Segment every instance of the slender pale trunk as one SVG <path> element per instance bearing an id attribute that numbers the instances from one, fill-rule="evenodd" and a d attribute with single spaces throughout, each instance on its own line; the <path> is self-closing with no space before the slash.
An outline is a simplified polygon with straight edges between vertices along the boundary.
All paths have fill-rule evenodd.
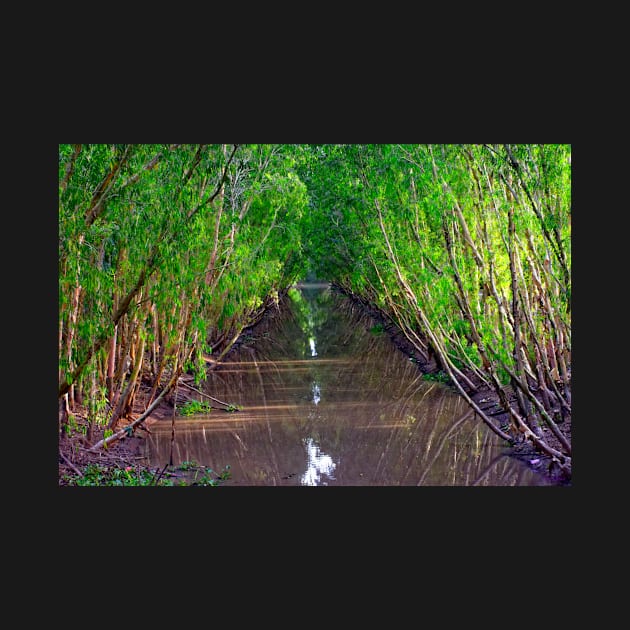
<path id="1" fill-rule="evenodd" d="M 114 381 L 116 361 L 117 335 L 118 326 L 114 326 L 114 330 L 110 344 L 108 358 L 108 366 L 107 370 L 106 385 L 108 394 L 108 398 L 111 402 L 114 397 Z"/>
<path id="2" fill-rule="evenodd" d="M 73 148 L 73 153 L 69 161 L 66 165 L 63 181 L 60 184 L 60 189 L 62 193 L 66 190 L 68 183 L 74 172 L 76 160 L 82 149 L 82 144 L 75 144 Z"/>
<path id="3" fill-rule="evenodd" d="M 135 358 L 131 374 L 124 391 L 119 397 L 116 407 L 108 425 L 110 429 L 115 427 L 119 419 L 127 414 L 132 392 L 136 384 L 140 370 L 142 365 L 145 342 L 145 336 L 138 328 L 139 346 L 135 352 Z"/>
<path id="4" fill-rule="evenodd" d="M 215 286 L 214 280 L 217 274 L 215 269 L 217 260 L 218 252 L 220 229 L 221 220 L 223 212 L 224 200 L 224 190 L 222 189 L 218 196 L 218 201 L 215 205 L 216 209 L 216 214 L 213 238 L 213 247 L 209 262 L 206 271 L 205 281 L 207 286 Z"/>
<path id="5" fill-rule="evenodd" d="M 395 302 L 389 290 L 385 281 L 382 277 L 377 263 L 370 257 L 373 267 L 378 278 L 385 296 L 386 301 L 394 317 L 398 324 L 400 329 L 407 339 L 418 353 L 422 356 L 424 361 L 430 361 L 429 350 L 426 343 L 420 338 L 409 324 L 403 312 Z"/>
<path id="6" fill-rule="evenodd" d="M 78 283 L 78 276 L 77 279 L 77 284 L 72 294 L 71 308 L 68 326 L 68 332 L 66 342 L 66 356 L 68 363 L 68 367 L 71 371 L 74 367 L 72 346 L 75 335 L 82 287 Z M 74 403 L 75 383 L 72 383 L 69 388 L 68 393 L 70 407 L 74 409 Z"/>
<path id="7" fill-rule="evenodd" d="M 141 370 L 144 362 L 144 352 L 146 341 L 144 333 L 140 333 L 139 347 L 136 348 L 135 353 L 135 359 L 133 371 L 131 375 L 128 387 L 129 392 L 126 397 L 126 401 L 123 408 L 123 414 L 126 416 L 132 413 L 136 395 L 139 388 Z"/>
<path id="8" fill-rule="evenodd" d="M 523 166 L 514 155 L 509 145 L 505 144 L 504 147 L 509 158 L 509 162 L 514 169 L 518 176 L 520 185 L 525 193 L 538 220 L 543 234 L 560 264 L 562 270 L 565 288 L 570 287 L 570 275 L 564 250 L 561 240 L 560 234 L 557 227 L 553 230 L 553 236 L 548 230 L 545 219 L 542 215 L 541 209 L 532 195 L 522 175 L 523 171 Z M 509 183 L 508 185 L 513 195 L 516 199 L 517 194 Z M 506 178 L 502 176 L 503 180 L 507 182 Z M 547 210 L 552 214 L 550 209 Z"/>
<path id="9" fill-rule="evenodd" d="M 512 313 L 514 324 L 514 343 L 512 356 L 516 367 L 515 380 L 520 381 L 521 387 L 513 385 L 521 414 L 534 432 L 540 439 L 541 431 L 536 420 L 531 413 L 531 406 L 520 389 L 528 391 L 524 362 L 521 350 L 523 346 L 521 322 L 522 318 L 522 312 L 518 279 L 517 245 L 515 232 L 514 215 L 514 207 L 511 203 L 508 210 L 508 237 L 507 241 L 511 279 L 512 301 Z"/>
<path id="10" fill-rule="evenodd" d="M 159 329 L 158 314 L 156 305 L 152 304 L 151 308 L 153 331 L 151 359 L 151 368 L 153 377 L 155 378 L 157 374 L 160 343 L 159 342 Z"/>

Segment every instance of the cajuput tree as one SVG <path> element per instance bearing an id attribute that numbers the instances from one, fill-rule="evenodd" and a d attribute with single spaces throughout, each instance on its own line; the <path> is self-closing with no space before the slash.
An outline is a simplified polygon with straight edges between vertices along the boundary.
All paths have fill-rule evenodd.
<path id="1" fill-rule="evenodd" d="M 92 422 L 106 422 L 112 429 L 120 417 L 129 415 L 142 377 L 150 379 L 152 389 L 146 405 L 152 404 L 171 390 L 184 369 L 203 379 L 205 359 L 215 348 L 224 351 L 271 297 L 302 273 L 299 235 L 306 188 L 293 173 L 292 149 L 283 145 L 59 145 L 59 391 L 62 425 L 77 402 L 87 406 Z"/>
<path id="2" fill-rule="evenodd" d="M 434 361 L 488 426 L 503 439 L 512 443 L 528 439 L 566 470 L 571 468 L 571 446 L 557 426 L 571 413 L 570 380 L 571 350 L 571 153 L 569 145 L 478 145 L 324 145 L 311 147 L 315 167 L 307 164 L 302 173 L 310 192 L 310 229 L 305 233 L 317 271 L 361 299 L 381 308 L 401 329 L 425 363 Z M 511 421 L 499 427 L 472 398 L 482 386 L 493 388 Z M 544 433 L 551 430 L 562 446 L 561 451 L 548 445 Z"/>

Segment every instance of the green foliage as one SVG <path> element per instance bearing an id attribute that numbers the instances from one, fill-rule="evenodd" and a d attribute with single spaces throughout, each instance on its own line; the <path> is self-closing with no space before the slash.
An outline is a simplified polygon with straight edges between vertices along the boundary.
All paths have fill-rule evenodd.
<path id="1" fill-rule="evenodd" d="M 181 462 L 181 464 L 177 468 L 183 471 L 184 471 L 196 468 L 200 465 L 194 460 L 188 460 Z"/>
<path id="2" fill-rule="evenodd" d="M 226 465 L 218 475 L 210 468 L 206 466 L 198 464 L 195 460 L 190 461 L 183 461 L 176 469 L 189 473 L 189 479 L 185 485 L 202 486 L 218 486 L 222 482 L 228 480 L 231 476 L 230 465 Z"/>
<path id="3" fill-rule="evenodd" d="M 204 377 L 204 356 L 217 339 L 228 339 L 243 329 L 268 297 L 309 274 L 338 283 L 383 308 L 390 316 L 421 335 L 428 327 L 449 356 L 465 365 L 481 366 L 481 348 L 471 341 L 478 333 L 503 382 L 514 365 L 513 350 L 512 294 L 514 282 L 532 306 L 533 332 L 524 338 L 526 356 L 534 356 L 532 337 L 556 335 L 541 303 L 550 303 L 558 323 L 564 323 L 564 337 L 570 341 L 571 251 L 571 145 L 556 144 L 522 145 L 338 144 L 311 145 L 63 144 L 59 146 L 59 370 L 61 382 L 73 380 L 87 395 L 92 418 L 101 423 L 105 413 L 107 344 L 115 332 L 122 341 L 142 334 L 172 368 L 177 357 L 200 383 Z M 289 290 L 305 332 L 312 336 L 317 314 L 294 289 Z M 513 279 L 510 258 L 520 261 L 521 269 Z M 183 413 L 206 413 L 208 408 L 186 408 Z M 539 275 L 542 289 L 535 288 L 534 275 Z"/>
<path id="4" fill-rule="evenodd" d="M 182 406 L 177 408 L 179 415 L 184 416 L 190 416 L 196 414 L 208 414 L 213 410 L 209 402 L 203 401 L 192 400 L 187 402 Z"/>
<path id="5" fill-rule="evenodd" d="M 174 471 L 180 470 L 188 474 L 187 478 L 178 479 L 172 470 L 166 470 L 161 477 L 158 471 L 152 472 L 145 468 L 141 468 L 113 466 L 108 467 L 100 464 L 88 464 L 82 472 L 83 476 L 75 475 L 65 475 L 64 480 L 67 486 L 75 486 L 217 486 L 231 477 L 230 466 L 226 465 L 218 475 L 210 468 L 200 465 L 195 462 L 182 462 Z"/>
<path id="6" fill-rule="evenodd" d="M 163 486 L 170 486 L 174 483 L 169 479 L 163 478 L 156 482 L 157 475 L 145 469 L 139 469 L 137 470 L 130 466 L 124 468 L 116 466 L 112 467 L 108 467 L 98 464 L 90 464 L 83 470 L 83 476 L 66 476 L 65 480 L 68 485 L 77 486 L 150 486 L 154 485 Z"/>
<path id="7" fill-rule="evenodd" d="M 450 380 L 448 374 L 442 371 L 440 371 L 433 373 L 429 373 L 423 374 L 423 380 L 430 381 L 445 383 L 449 383 Z"/>
<path id="8" fill-rule="evenodd" d="M 517 255 L 524 272 L 515 279 L 521 293 L 530 295 L 533 286 L 531 256 L 539 269 L 550 266 L 548 299 L 569 330 L 570 280 L 570 154 L 570 145 L 328 145 L 311 147 L 313 160 L 303 174 L 310 193 L 310 220 L 305 227 L 309 257 L 317 273 L 367 297 L 407 325 L 418 324 L 417 332 L 427 325 L 459 367 L 482 366 L 481 350 L 473 340 L 476 328 L 503 384 L 507 381 L 507 369 L 515 369 L 512 353 L 514 342 L 511 318 L 513 280 L 509 256 Z M 537 335 L 545 334 L 546 321 L 536 309 L 540 298 L 534 293 L 530 298 Z M 509 224 L 510 215 L 514 222 L 514 235 Z M 420 327 L 419 310 L 425 315 Z M 525 351 L 533 357 L 532 345 Z"/>
<path id="9" fill-rule="evenodd" d="M 173 347 L 187 357 L 186 346 L 196 345 L 202 349 L 210 342 L 209 331 L 239 329 L 272 291 L 288 286 L 306 266 L 301 251 L 301 222 L 307 201 L 306 188 L 294 169 L 301 151 L 292 145 L 78 145 L 59 145 L 59 298 L 62 339 L 59 356 L 61 380 L 70 382 L 73 368 L 82 363 L 113 334 L 114 314 L 125 296 L 140 289 L 143 298 L 130 300 L 117 329 L 120 337 L 126 333 L 136 318 L 148 340 L 156 318 L 160 328 L 160 340 L 164 350 Z M 186 365 L 202 381 L 203 358 L 198 351 Z M 76 311 L 72 299 L 78 287 L 80 304 Z M 152 307 L 154 316 L 145 316 Z"/>
<path id="10" fill-rule="evenodd" d="M 64 426 L 64 430 L 67 435 L 78 434 L 86 435 L 87 431 L 87 424 L 83 423 L 79 424 L 77 421 L 77 417 L 73 414 L 69 412 L 67 422 Z"/>

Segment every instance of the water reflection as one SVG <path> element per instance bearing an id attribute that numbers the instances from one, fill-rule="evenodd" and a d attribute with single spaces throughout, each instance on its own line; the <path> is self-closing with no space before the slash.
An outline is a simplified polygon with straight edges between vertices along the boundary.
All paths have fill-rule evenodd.
<path id="1" fill-rule="evenodd" d="M 300 479 L 301 485 L 315 486 L 320 485 L 328 485 L 328 480 L 334 480 L 332 473 L 337 465 L 329 455 L 323 454 L 318 446 L 311 437 L 305 439 L 308 459 L 307 469 L 302 475 Z"/>
<path id="2" fill-rule="evenodd" d="M 313 397 L 312 399 L 314 404 L 316 405 L 320 402 L 321 398 L 320 394 L 321 392 L 319 385 L 317 383 L 313 383 L 312 385 L 312 389 Z"/>
<path id="3" fill-rule="evenodd" d="M 397 350 L 385 334 L 374 334 L 374 322 L 345 299 L 326 287 L 302 287 L 295 295 L 282 301 L 280 310 L 251 330 L 248 342 L 235 349 L 224 364 L 211 373 L 203 387 L 208 394 L 243 408 L 234 414 L 216 410 L 209 415 L 177 419 L 173 463 L 193 460 L 219 471 L 229 463 L 233 477 L 224 485 L 548 485 L 549 481 L 507 455 L 503 445 L 470 410 L 463 400 L 444 385 L 425 381 L 415 365 Z M 146 447 L 151 466 L 161 466 L 170 460 L 170 421 L 153 425 Z"/>

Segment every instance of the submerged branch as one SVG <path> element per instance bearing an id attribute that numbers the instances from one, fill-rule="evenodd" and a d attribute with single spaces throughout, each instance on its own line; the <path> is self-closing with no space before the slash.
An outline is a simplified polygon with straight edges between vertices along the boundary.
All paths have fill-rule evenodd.
<path id="1" fill-rule="evenodd" d="M 184 386 L 196 392 L 201 395 L 206 397 L 213 401 L 223 405 L 229 408 L 235 406 L 228 403 L 224 402 L 207 394 L 196 388 L 180 380 L 179 384 Z"/>

